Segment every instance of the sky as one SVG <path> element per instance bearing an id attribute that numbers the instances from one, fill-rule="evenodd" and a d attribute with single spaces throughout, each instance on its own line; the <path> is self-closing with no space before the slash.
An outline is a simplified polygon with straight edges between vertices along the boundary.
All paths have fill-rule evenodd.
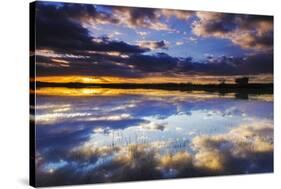
<path id="1" fill-rule="evenodd" d="M 153 83 L 170 82 L 215 83 L 223 79 L 229 82 L 233 82 L 234 78 L 244 76 L 250 77 L 250 82 L 272 82 L 273 78 L 273 16 L 236 14 L 196 11 L 126 7 L 83 4 L 46 2 L 36 2 L 36 48 L 35 52 L 36 58 L 36 81 L 55 82 L 111 83 Z"/>

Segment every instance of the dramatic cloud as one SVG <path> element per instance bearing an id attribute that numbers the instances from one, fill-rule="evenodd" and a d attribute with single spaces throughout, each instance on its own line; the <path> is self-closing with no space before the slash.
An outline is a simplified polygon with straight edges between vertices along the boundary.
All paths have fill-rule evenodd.
<path id="1" fill-rule="evenodd" d="M 272 74 L 273 70 L 272 35 L 273 25 L 272 17 L 248 15 L 199 12 L 168 10 L 105 6 L 99 7 L 90 5 L 64 4 L 57 6 L 51 4 L 37 3 L 36 16 L 36 54 L 37 76 L 81 75 L 88 76 L 107 76 L 129 78 L 141 78 L 163 74 L 172 77 L 198 75 L 206 76 L 207 75 L 216 76 Z M 126 42 L 123 38 L 127 31 L 121 31 L 123 26 L 139 29 L 144 28 L 157 29 L 155 25 L 161 25 L 160 29 L 172 20 L 190 20 L 191 16 L 195 21 L 192 29 L 198 41 L 202 37 L 213 37 L 217 39 L 228 39 L 246 49 L 253 49 L 255 53 L 242 53 L 236 56 L 209 56 L 199 60 L 187 55 L 192 52 L 184 50 L 189 44 L 179 40 L 175 41 L 176 46 L 185 52 L 183 57 L 170 55 L 177 51 L 171 44 L 171 40 L 157 40 L 149 37 L 156 34 L 152 31 L 142 30 L 134 30 L 138 35 L 134 36 L 136 44 Z M 90 28 L 95 25 L 112 26 L 112 24 L 120 30 L 103 35 Z M 114 40 L 109 37 L 122 36 L 122 40 Z M 182 35 L 173 31 L 172 33 L 178 35 Z M 216 44 L 216 40 L 211 43 Z"/>
<path id="2" fill-rule="evenodd" d="M 44 56 L 37 56 L 37 66 L 45 69 L 38 69 L 37 74 L 40 75 L 83 75 L 108 76 L 131 77 L 139 78 L 144 77 L 152 73 L 165 73 L 169 75 L 175 75 L 179 74 L 190 75 L 217 75 L 223 76 L 247 74 L 251 75 L 260 74 L 269 74 L 273 72 L 273 54 L 259 54 L 242 57 L 229 57 L 225 56 L 213 57 L 207 57 L 206 60 L 200 62 L 194 61 L 190 58 L 179 58 L 170 56 L 164 53 L 158 53 L 153 55 L 135 54 L 128 55 L 119 53 L 106 53 L 88 52 L 83 54 L 85 57 L 69 57 L 51 58 Z"/>
<path id="3" fill-rule="evenodd" d="M 154 30 L 171 30 L 169 26 L 167 24 L 160 21 L 160 16 L 155 10 L 155 9 L 148 8 L 120 7 L 114 7 L 113 9 L 112 7 L 113 17 L 118 19 L 119 23 L 130 28 L 136 28 L 136 27 L 153 29 Z"/>
<path id="4" fill-rule="evenodd" d="M 99 25 L 110 24 L 116 24 L 121 25 L 125 27 L 132 28 L 145 28 L 155 30 L 171 30 L 170 26 L 166 23 L 164 21 L 169 18 L 174 17 L 181 20 L 188 20 L 194 13 L 193 11 L 169 10 L 168 9 L 162 10 L 147 8 L 121 7 L 105 6 L 101 6 L 105 9 L 110 11 L 97 10 L 94 5 L 84 4 L 73 4 L 69 3 L 55 8 L 56 10 L 60 12 L 60 16 L 67 17 L 73 21 L 77 21 L 81 22 L 83 26 L 87 27 L 91 27 L 95 28 Z M 48 7 L 51 9 L 51 6 Z"/>
<path id="5" fill-rule="evenodd" d="M 249 74 L 270 73 L 274 72 L 273 71 L 273 64 L 270 63 L 273 62 L 273 54 L 255 54 L 257 55 L 253 55 L 242 57 L 228 57 L 224 56 L 215 58 L 213 57 L 211 58 L 209 57 L 204 65 L 195 65 L 195 70 L 199 72 L 208 72 L 209 74 L 218 75 L 230 75 Z"/>
<path id="6" fill-rule="evenodd" d="M 162 10 L 147 8 L 122 7 L 112 7 L 113 17 L 115 19 L 117 19 L 119 24 L 126 26 L 130 28 L 146 28 L 154 30 L 163 30 L 172 31 L 173 29 L 167 24 L 166 19 L 168 19 L 172 17 L 174 17 L 181 20 L 187 21 L 194 13 L 193 11 L 169 10 L 168 9 Z"/>
<path id="7" fill-rule="evenodd" d="M 193 30 L 194 34 L 204 37 L 215 37 L 219 38 L 228 39 L 234 43 L 244 48 L 258 50 L 272 50 L 273 46 L 273 17 L 269 16 L 247 15 L 230 14 L 220 13 L 201 12 L 197 12 L 198 20 L 193 23 Z"/>
<path id="8" fill-rule="evenodd" d="M 155 55 L 149 55 L 137 54 L 132 56 L 127 60 L 132 63 L 138 71 L 139 69 L 140 71 L 146 73 L 168 72 L 176 68 L 178 60 L 178 58 L 175 58 L 168 55 L 164 53 L 159 53 Z"/>
<path id="9" fill-rule="evenodd" d="M 176 17 L 178 19 L 186 21 L 192 16 L 194 15 L 194 11 L 177 10 L 169 9 L 162 9 L 164 10 L 159 10 L 158 12 L 159 16 L 163 16 L 168 18 L 172 17 Z"/>
<path id="10" fill-rule="evenodd" d="M 72 4 L 65 4 L 63 7 L 47 6 L 39 4 L 37 7 L 36 24 L 37 22 L 36 29 L 37 33 L 36 38 L 36 49 L 49 49 L 53 50 L 57 52 L 63 52 L 68 53 L 88 51 L 113 51 L 129 53 L 141 53 L 147 51 L 147 50 L 134 45 L 130 45 L 122 41 L 112 41 L 105 37 L 97 38 L 90 36 L 89 32 L 86 28 L 82 27 L 81 23 L 77 22 L 76 17 L 82 19 L 85 17 L 89 17 L 89 13 L 94 13 L 93 17 L 95 17 L 96 12 L 94 7 L 90 5 L 81 5 L 77 6 Z"/>

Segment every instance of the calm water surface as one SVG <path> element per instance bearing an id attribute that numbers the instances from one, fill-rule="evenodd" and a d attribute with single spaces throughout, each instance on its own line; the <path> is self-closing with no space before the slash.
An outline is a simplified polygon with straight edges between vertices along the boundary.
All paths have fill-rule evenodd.
<path id="1" fill-rule="evenodd" d="M 273 102 L 272 95 L 266 95 L 250 96 L 246 99 L 240 99 L 234 94 L 221 95 L 213 93 L 153 90 L 97 89 L 86 88 L 80 89 L 54 88 L 42 88 L 37 91 L 36 100 L 36 169 L 37 181 L 39 185 L 76 184 L 170 178 L 238 174 L 273 172 Z"/>

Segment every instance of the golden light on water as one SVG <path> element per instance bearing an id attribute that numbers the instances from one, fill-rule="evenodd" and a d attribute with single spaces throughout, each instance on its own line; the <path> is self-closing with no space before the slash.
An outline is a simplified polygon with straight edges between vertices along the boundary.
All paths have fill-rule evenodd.
<path id="1" fill-rule="evenodd" d="M 98 94 L 102 94 L 103 90 L 92 88 L 74 88 L 56 87 L 43 87 L 45 88 L 40 88 L 35 91 L 31 91 L 34 93 L 36 93 L 36 95 L 40 95 L 55 96 L 93 96 Z"/>
<path id="2" fill-rule="evenodd" d="M 181 96 L 179 98 L 184 98 L 182 99 L 189 98 L 203 99 L 214 98 L 235 98 L 235 93 L 229 93 L 222 96 L 218 93 L 211 93 L 203 91 L 171 91 L 167 90 L 149 89 L 123 89 L 101 88 L 77 88 L 57 87 L 42 87 L 30 92 L 37 95 L 54 96 L 62 96 L 83 97 L 106 96 L 110 96 L 133 95 L 137 95 L 155 97 L 170 97 Z M 261 100 L 266 101 L 273 102 L 273 96 L 269 94 L 268 95 L 249 95 L 249 99 Z"/>
<path id="3" fill-rule="evenodd" d="M 223 80 L 227 83 L 234 83 L 235 78 L 244 77 L 239 75 L 235 76 L 227 76 L 195 75 L 191 75 L 185 76 L 181 75 L 175 76 L 167 76 L 161 75 L 155 76 L 150 76 L 138 78 L 115 77 L 111 76 L 84 76 L 75 75 L 71 76 L 40 76 L 36 77 L 36 81 L 40 82 L 59 83 L 72 83 L 70 82 L 79 83 L 94 83 L 98 84 L 105 83 L 182 83 L 205 84 L 218 84 Z M 248 76 L 251 83 L 272 83 L 274 77 L 270 74 L 262 74 L 260 75 L 256 75 Z"/>
<path id="4" fill-rule="evenodd" d="M 171 91 L 166 90 L 144 89 L 122 89 L 100 88 L 76 88 L 56 87 L 42 87 L 44 88 L 39 88 L 35 91 L 31 91 L 32 93 L 36 93 L 36 95 L 57 96 L 111 96 L 128 95 L 132 95 L 163 96 L 174 96 L 175 94 L 176 93 L 180 93 L 184 98 L 188 95 L 200 95 L 204 94 L 204 97 L 214 97 L 215 94 L 210 94 L 208 95 L 203 92 L 199 91 L 195 92 L 190 92 L 186 93 L 178 91 L 173 91 L 171 94 Z"/>

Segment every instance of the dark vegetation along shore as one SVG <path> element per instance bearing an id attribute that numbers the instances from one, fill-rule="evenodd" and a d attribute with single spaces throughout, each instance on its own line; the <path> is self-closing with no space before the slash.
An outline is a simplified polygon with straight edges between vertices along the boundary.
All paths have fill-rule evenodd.
<path id="1" fill-rule="evenodd" d="M 254 83 L 238 84 L 239 83 L 231 84 L 227 84 L 223 83 L 219 84 L 201 84 L 179 83 L 166 83 L 150 84 L 120 83 L 95 84 L 81 83 L 56 83 L 40 82 L 36 82 L 36 88 L 49 87 L 56 87 L 79 88 L 83 88 L 94 87 L 101 88 L 124 89 L 156 89 L 163 90 L 194 91 L 217 92 L 221 94 L 231 93 L 235 93 L 238 97 L 245 98 L 250 94 L 273 94 L 273 83 L 265 84 L 258 83 Z"/>

